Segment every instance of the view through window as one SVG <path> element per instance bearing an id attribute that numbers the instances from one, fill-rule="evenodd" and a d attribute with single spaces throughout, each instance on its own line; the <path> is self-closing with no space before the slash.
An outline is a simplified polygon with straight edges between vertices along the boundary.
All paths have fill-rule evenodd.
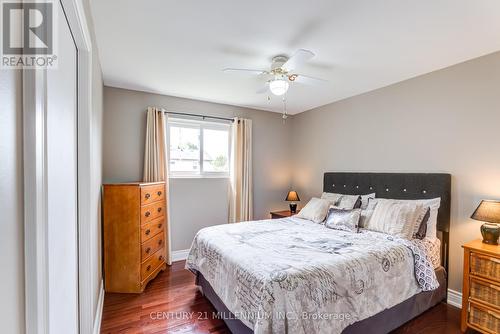
<path id="1" fill-rule="evenodd" d="M 229 166 L 230 128 L 229 124 L 214 122 L 186 120 L 180 119 L 169 119 L 168 123 L 169 172 L 171 177 L 214 176 L 225 177 L 229 175 Z"/>

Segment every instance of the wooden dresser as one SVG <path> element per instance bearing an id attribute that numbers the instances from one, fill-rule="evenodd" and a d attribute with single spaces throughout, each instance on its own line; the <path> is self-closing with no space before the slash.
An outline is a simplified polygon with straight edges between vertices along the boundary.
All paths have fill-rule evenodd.
<path id="1" fill-rule="evenodd" d="M 463 280 L 462 303 L 461 330 L 465 333 L 467 326 L 483 333 L 500 333 L 500 246 L 496 246 L 485 244 L 480 240 L 475 240 L 464 245 L 464 275 Z"/>
<path id="2" fill-rule="evenodd" d="M 166 231 L 165 227 L 167 218 L 166 209 L 165 182 L 156 182 L 154 183 L 139 183 L 107 184 L 103 185 L 103 231 L 105 291 L 110 292 L 139 293 L 143 291 L 147 283 L 154 278 L 161 271 L 166 269 L 165 252 Z"/>

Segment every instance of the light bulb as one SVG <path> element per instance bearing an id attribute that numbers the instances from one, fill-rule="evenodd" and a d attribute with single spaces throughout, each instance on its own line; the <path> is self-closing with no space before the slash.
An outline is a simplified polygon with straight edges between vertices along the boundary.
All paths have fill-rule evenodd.
<path id="1" fill-rule="evenodd" d="M 272 93 L 277 96 L 280 96 L 286 93 L 289 87 L 289 83 L 284 79 L 273 79 L 269 84 L 269 88 Z"/>

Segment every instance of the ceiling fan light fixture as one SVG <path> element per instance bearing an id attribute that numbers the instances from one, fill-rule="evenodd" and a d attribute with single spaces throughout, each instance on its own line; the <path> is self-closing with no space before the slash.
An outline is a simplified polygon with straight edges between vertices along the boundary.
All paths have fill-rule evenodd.
<path id="1" fill-rule="evenodd" d="M 273 95 L 280 96 L 286 93 L 289 87 L 289 83 L 284 79 L 275 79 L 269 82 L 269 88 Z"/>

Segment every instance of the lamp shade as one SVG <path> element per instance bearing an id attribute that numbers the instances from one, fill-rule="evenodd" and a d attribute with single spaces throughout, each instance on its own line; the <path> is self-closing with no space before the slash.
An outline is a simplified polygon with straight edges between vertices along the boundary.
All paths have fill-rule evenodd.
<path id="1" fill-rule="evenodd" d="M 280 96 L 286 93 L 289 87 L 289 83 L 284 79 L 275 79 L 271 81 L 270 80 L 269 87 L 270 91 L 276 96 Z"/>
<path id="2" fill-rule="evenodd" d="M 486 200 L 482 200 L 477 208 L 472 215 L 471 218 L 476 220 L 498 224 L 500 224 L 500 201 Z"/>
<path id="3" fill-rule="evenodd" d="M 293 191 L 289 191 L 286 197 L 285 201 L 300 201 L 300 199 L 297 192 L 292 190 Z"/>

